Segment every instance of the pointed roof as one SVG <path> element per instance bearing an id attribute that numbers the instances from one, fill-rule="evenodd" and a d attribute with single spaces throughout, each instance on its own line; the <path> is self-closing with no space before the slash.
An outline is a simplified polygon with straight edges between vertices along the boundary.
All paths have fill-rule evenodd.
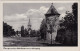
<path id="1" fill-rule="evenodd" d="M 25 27 L 23 25 L 20 27 Z"/>
<path id="2" fill-rule="evenodd" d="M 53 5 L 53 3 L 52 3 L 49 9 L 45 15 L 60 15 L 57 11 Z"/>
<path id="3" fill-rule="evenodd" d="M 29 17 L 28 27 L 29 26 L 31 26 L 30 19 Z"/>

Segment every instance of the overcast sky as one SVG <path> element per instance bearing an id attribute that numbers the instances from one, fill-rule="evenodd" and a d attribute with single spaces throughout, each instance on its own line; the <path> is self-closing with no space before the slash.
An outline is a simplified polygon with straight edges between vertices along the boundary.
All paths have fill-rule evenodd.
<path id="1" fill-rule="evenodd" d="M 21 28 L 22 24 L 26 29 L 27 27 L 27 26 L 29 18 L 31 19 L 32 30 L 33 29 L 38 30 L 40 27 L 41 21 L 46 17 L 44 15 L 50 7 L 51 5 L 51 3 L 4 3 L 3 6 L 3 14 L 4 18 L 3 16 L 4 23 L 5 22 L 13 27 L 15 31 L 17 30 L 21 30 Z M 65 16 L 65 12 L 68 11 L 72 12 L 70 11 L 72 11 L 72 7 L 71 9 L 73 3 L 53 3 L 54 6 L 61 15 L 60 16 L 60 20 L 62 16 L 63 18 Z"/>

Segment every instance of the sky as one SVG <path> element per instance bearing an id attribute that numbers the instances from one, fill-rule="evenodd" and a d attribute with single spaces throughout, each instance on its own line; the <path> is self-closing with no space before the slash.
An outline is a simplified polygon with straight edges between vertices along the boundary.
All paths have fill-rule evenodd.
<path id="1" fill-rule="evenodd" d="M 22 24 L 26 29 L 28 24 L 29 18 L 30 18 L 31 23 L 32 27 L 30 27 L 34 30 L 36 30 L 40 29 L 40 26 L 42 21 L 45 17 L 44 13 L 45 15 L 46 13 L 50 7 L 51 5 L 51 3 L 4 3 L 3 6 L 3 21 L 10 25 L 11 27 L 12 25 L 12 27 L 15 31 L 18 30 L 20 31 L 21 29 Z M 72 12 L 72 4 L 74 3 L 53 3 L 53 4 L 57 11 L 61 14 L 59 18 L 60 19 L 66 15 L 65 12 L 68 11 Z"/>

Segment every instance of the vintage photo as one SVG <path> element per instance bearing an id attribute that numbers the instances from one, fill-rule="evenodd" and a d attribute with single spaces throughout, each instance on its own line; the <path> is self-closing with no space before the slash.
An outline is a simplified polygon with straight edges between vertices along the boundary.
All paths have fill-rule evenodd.
<path id="1" fill-rule="evenodd" d="M 13 47 L 20 46 L 24 47 L 33 46 L 43 46 L 41 47 L 46 46 L 78 46 L 78 4 L 77 2 L 65 3 L 57 3 L 51 2 L 53 3 L 3 3 L 3 46 L 5 47 L 9 47 L 9 46 Z"/>

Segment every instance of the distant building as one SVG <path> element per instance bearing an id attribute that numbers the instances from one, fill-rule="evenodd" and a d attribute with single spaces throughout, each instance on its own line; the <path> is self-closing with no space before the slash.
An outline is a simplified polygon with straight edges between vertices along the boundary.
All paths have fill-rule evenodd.
<path id="1" fill-rule="evenodd" d="M 29 37 L 31 34 L 31 29 L 32 31 L 31 26 L 30 18 L 29 17 L 28 27 L 27 31 L 28 30 Z"/>
<path id="2" fill-rule="evenodd" d="M 21 31 L 18 31 L 17 29 L 15 37 L 16 36 L 17 37 L 21 37 Z"/>
<path id="3" fill-rule="evenodd" d="M 26 28 L 23 27 L 25 26 L 21 26 L 21 37 L 30 37 L 31 35 L 31 30 L 32 32 L 31 26 L 30 17 L 29 20 L 27 27 L 28 26 L 27 30 Z"/>
<path id="4" fill-rule="evenodd" d="M 27 29 L 25 27 L 24 31 L 25 37 L 28 37 L 29 35 Z"/>

